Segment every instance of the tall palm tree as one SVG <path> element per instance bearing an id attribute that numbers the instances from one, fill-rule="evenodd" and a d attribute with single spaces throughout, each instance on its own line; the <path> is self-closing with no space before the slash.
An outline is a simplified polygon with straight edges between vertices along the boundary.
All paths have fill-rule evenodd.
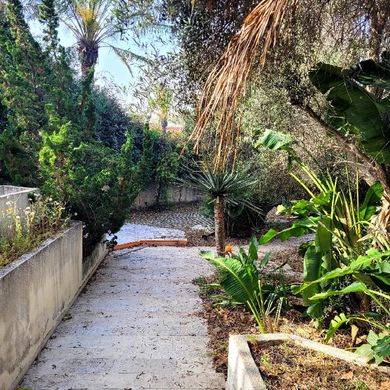
<path id="1" fill-rule="evenodd" d="M 115 38 L 122 38 L 131 28 L 135 29 L 141 26 L 141 22 L 145 20 L 150 20 L 152 0 L 141 1 L 135 0 L 125 3 L 115 0 L 71 0 L 69 1 L 63 1 L 59 10 L 60 16 L 62 21 L 73 34 L 77 41 L 77 45 L 81 66 L 82 75 L 86 76 L 90 70 L 96 65 L 99 55 L 99 49 L 103 47 L 110 47 L 127 64 L 128 60 L 133 59 L 143 59 L 141 56 L 127 49 L 123 49 L 116 46 L 111 42 Z M 126 3 L 126 7 L 122 6 Z"/>

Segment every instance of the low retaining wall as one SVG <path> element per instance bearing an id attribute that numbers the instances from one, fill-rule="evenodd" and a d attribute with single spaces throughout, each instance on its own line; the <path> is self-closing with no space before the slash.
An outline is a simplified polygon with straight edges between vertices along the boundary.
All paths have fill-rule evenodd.
<path id="1" fill-rule="evenodd" d="M 23 221 L 23 212 L 29 205 L 28 193 L 35 192 L 38 190 L 35 188 L 20 187 L 8 185 L 0 185 L 0 235 L 7 235 L 8 226 L 7 215 L 7 211 L 10 207 L 15 208 L 16 214 L 22 217 L 22 223 Z"/>
<path id="2" fill-rule="evenodd" d="M 192 188 L 183 186 L 174 186 L 172 185 L 167 188 L 165 199 L 161 199 L 161 202 L 168 205 L 182 203 L 188 203 L 197 202 L 202 199 L 202 194 L 198 191 Z M 157 185 L 150 185 L 149 187 L 140 193 L 137 197 L 134 202 L 133 207 L 138 209 L 143 208 L 151 207 L 156 205 L 157 189 Z"/>
<path id="3" fill-rule="evenodd" d="M 82 223 L 74 222 L 70 227 L 53 238 L 45 241 L 39 248 L 24 255 L 0 270 L 0 390 L 7 390 L 15 388 L 70 306 L 100 262 L 107 253 L 106 246 L 100 245 L 91 256 L 83 262 L 82 253 Z"/>

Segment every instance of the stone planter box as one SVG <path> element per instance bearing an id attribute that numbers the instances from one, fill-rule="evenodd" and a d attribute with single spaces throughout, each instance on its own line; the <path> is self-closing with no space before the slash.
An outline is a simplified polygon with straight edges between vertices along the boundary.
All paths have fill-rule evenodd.
<path id="1" fill-rule="evenodd" d="M 279 333 L 274 334 L 256 335 L 240 335 L 230 336 L 229 341 L 228 368 L 228 378 L 226 386 L 226 390 L 265 390 L 267 389 L 250 351 L 248 343 L 256 341 L 263 344 L 273 345 L 282 343 L 287 341 L 292 342 L 303 348 L 309 349 L 326 354 L 335 358 L 341 359 L 347 362 L 363 366 L 367 365 L 366 360 L 353 353 L 327 345 L 306 339 L 295 335 Z M 378 366 L 372 364 L 370 366 L 375 368 L 390 375 L 390 368 Z"/>
<path id="2" fill-rule="evenodd" d="M 54 237 L 43 242 L 39 247 L 0 269 L 0 390 L 7 390 L 15 388 L 71 305 L 107 252 L 107 248 L 101 244 L 90 257 L 83 262 L 82 253 L 82 224 L 74 221 L 71 226 Z"/>

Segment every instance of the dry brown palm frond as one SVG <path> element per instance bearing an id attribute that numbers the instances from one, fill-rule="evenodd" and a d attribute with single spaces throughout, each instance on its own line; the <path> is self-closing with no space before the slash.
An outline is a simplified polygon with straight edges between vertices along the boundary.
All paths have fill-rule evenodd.
<path id="1" fill-rule="evenodd" d="M 190 139 L 195 141 L 195 148 L 199 149 L 200 143 L 207 128 L 213 119 L 216 119 L 216 127 L 215 134 L 217 142 L 215 153 L 214 168 L 219 169 L 224 168 L 228 162 L 232 153 L 234 154 L 235 146 L 239 137 L 239 132 L 235 122 L 235 113 L 253 67 L 257 60 L 263 67 L 268 52 L 275 44 L 283 23 L 283 19 L 287 11 L 297 4 L 297 0 L 262 0 L 246 18 L 240 31 L 231 41 L 226 51 L 210 74 L 206 82 L 199 105 L 199 113 L 198 120 Z M 257 54 L 261 45 L 262 48 L 260 55 Z"/>

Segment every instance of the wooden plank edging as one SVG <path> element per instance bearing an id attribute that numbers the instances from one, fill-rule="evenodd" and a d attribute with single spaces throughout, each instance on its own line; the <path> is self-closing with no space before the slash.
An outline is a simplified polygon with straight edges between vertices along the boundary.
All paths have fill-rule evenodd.
<path id="1" fill-rule="evenodd" d="M 118 250 L 136 247 L 141 246 L 187 246 L 187 239 L 173 239 L 175 240 L 169 239 L 146 239 L 142 240 L 134 241 L 126 243 L 120 244 L 119 244 L 113 247 L 113 251 Z"/>

